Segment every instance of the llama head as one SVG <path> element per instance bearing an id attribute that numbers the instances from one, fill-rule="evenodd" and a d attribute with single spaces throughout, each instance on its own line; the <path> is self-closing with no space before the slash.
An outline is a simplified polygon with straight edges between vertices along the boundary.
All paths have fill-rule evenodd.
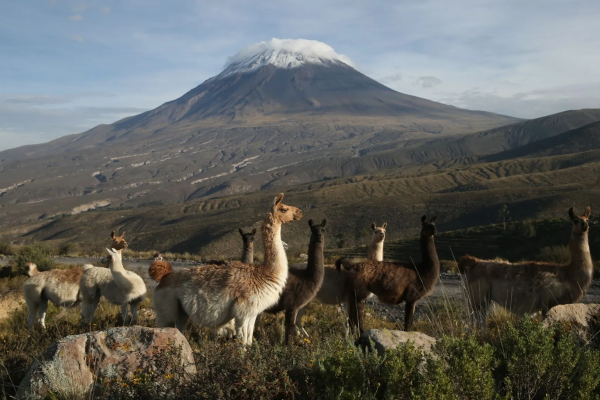
<path id="1" fill-rule="evenodd" d="M 101 261 L 102 264 L 110 266 L 110 265 L 115 263 L 116 262 L 122 262 L 121 253 L 116 249 L 107 249 L 109 248 L 105 249 L 108 251 L 109 255 L 103 258 Z"/>
<path id="2" fill-rule="evenodd" d="M 569 210 L 569 215 L 572 221 L 573 225 L 573 233 L 580 234 L 586 233 L 589 229 L 589 219 L 591 211 L 589 205 L 585 210 L 584 214 L 580 216 L 575 215 L 574 209 L 572 206 Z"/>
<path id="3" fill-rule="evenodd" d="M 120 236 L 116 236 L 114 231 L 112 231 L 111 234 L 112 244 L 112 248 L 117 250 L 119 251 L 123 249 L 128 247 L 128 245 L 124 237 L 125 233 L 124 231 Z"/>
<path id="4" fill-rule="evenodd" d="M 247 232 L 247 233 L 243 232 L 241 228 L 240 227 L 239 232 L 242 238 L 244 247 L 245 250 L 248 251 L 252 250 L 255 238 L 256 232 L 256 228 L 254 228 L 251 232 Z"/>
<path id="5" fill-rule="evenodd" d="M 374 221 L 371 225 L 373 232 L 372 242 L 376 243 L 384 241 L 386 232 L 387 222 L 384 223 L 381 227 L 377 227 L 375 222 Z"/>
<path id="6" fill-rule="evenodd" d="M 274 220 L 280 223 L 284 223 L 289 222 L 293 220 L 300 220 L 302 217 L 302 211 L 298 208 L 291 206 L 286 205 L 282 203 L 284 195 L 282 192 L 274 200 L 272 207 L 271 213 Z"/>
<path id="7" fill-rule="evenodd" d="M 321 243 L 324 242 L 325 235 L 324 232 L 324 228 L 326 224 L 326 220 L 324 218 L 321 223 L 322 224 L 314 224 L 312 219 L 310 219 L 309 222 L 309 226 L 311 230 L 311 242 Z"/>
<path id="8" fill-rule="evenodd" d="M 425 215 L 421 218 L 422 224 L 421 235 L 427 237 L 433 236 L 437 234 L 437 229 L 435 225 L 435 222 L 437 218 L 436 216 L 432 217 L 429 221 L 427 221 L 427 217 Z"/>

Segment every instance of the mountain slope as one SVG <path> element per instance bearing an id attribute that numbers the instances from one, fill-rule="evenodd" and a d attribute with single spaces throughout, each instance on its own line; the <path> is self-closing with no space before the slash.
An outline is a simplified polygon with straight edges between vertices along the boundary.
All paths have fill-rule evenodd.
<path id="1" fill-rule="evenodd" d="M 101 125 L 83 133 L 64 137 L 42 145 L 27 146 L 0 153 L 0 216 L 3 222 L 44 220 L 57 215 L 75 213 L 99 207 L 134 207 L 141 204 L 177 203 L 208 196 L 220 196 L 321 180 L 325 178 L 361 172 L 340 167 L 349 161 L 383 151 L 415 147 L 446 137 L 461 135 L 512 123 L 518 119 L 484 112 L 464 110 L 393 91 L 355 70 L 344 56 L 338 55 L 327 45 L 303 41 L 271 41 L 243 51 L 231 59 L 224 71 L 178 98 L 155 109 L 108 125 Z"/>

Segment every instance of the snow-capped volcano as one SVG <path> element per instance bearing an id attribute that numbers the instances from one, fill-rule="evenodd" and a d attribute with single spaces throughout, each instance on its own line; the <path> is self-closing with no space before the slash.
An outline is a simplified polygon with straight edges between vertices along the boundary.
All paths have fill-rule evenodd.
<path id="1" fill-rule="evenodd" d="M 349 57 L 335 52 L 333 48 L 326 44 L 315 40 L 297 39 L 280 39 L 274 38 L 269 41 L 263 41 L 246 47 L 233 56 L 228 58 L 224 71 L 217 77 L 221 78 L 238 73 L 245 73 L 254 71 L 264 66 L 271 65 L 278 68 L 289 69 L 297 68 L 307 64 L 312 64 L 325 66 L 336 65 L 353 67 L 353 64 Z"/>

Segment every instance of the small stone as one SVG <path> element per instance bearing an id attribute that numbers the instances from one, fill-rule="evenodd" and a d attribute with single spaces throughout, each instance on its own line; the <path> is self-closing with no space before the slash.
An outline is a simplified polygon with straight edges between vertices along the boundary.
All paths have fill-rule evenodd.
<path id="1" fill-rule="evenodd" d="M 398 330 L 376 329 L 372 329 L 364 332 L 359 340 L 363 343 L 367 343 L 369 339 L 373 342 L 378 352 L 381 356 L 388 350 L 396 349 L 399 345 L 403 345 L 410 341 L 413 342 L 414 346 L 421 349 L 425 353 L 433 355 L 432 348 L 436 343 L 436 339 L 420 332 L 409 332 Z"/>

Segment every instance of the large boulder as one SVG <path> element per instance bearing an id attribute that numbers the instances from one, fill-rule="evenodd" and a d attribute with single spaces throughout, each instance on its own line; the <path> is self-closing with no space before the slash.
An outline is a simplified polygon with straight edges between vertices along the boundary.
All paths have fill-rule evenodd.
<path id="1" fill-rule="evenodd" d="M 587 342 L 595 332 L 593 332 L 598 326 L 600 314 L 600 304 L 585 304 L 578 303 L 574 304 L 559 305 L 554 307 L 549 310 L 543 322 L 544 327 L 548 327 L 557 324 L 561 324 L 566 326 L 571 330 L 578 334 L 580 338 Z"/>
<path id="2" fill-rule="evenodd" d="M 95 385 L 100 385 L 109 380 L 131 379 L 136 372 L 147 370 L 157 370 L 157 377 L 181 367 L 188 374 L 196 374 L 192 350 L 184 336 L 175 328 L 151 328 L 135 326 L 132 327 L 111 328 L 105 331 L 97 331 L 85 334 L 67 336 L 48 348 L 41 358 L 33 363 L 19 387 L 18 398 L 34 399 L 44 398 L 50 394 L 63 398 L 82 398 L 91 392 Z M 174 363 L 173 358 L 179 360 L 180 364 Z"/>
<path id="3" fill-rule="evenodd" d="M 372 341 L 380 356 L 383 355 L 386 350 L 396 349 L 398 346 L 403 345 L 410 341 L 415 347 L 420 348 L 423 352 L 433 356 L 432 349 L 436 343 L 436 339 L 420 332 L 409 332 L 397 330 L 377 329 L 372 329 L 364 332 L 359 340 L 361 344 L 366 344 Z"/>

